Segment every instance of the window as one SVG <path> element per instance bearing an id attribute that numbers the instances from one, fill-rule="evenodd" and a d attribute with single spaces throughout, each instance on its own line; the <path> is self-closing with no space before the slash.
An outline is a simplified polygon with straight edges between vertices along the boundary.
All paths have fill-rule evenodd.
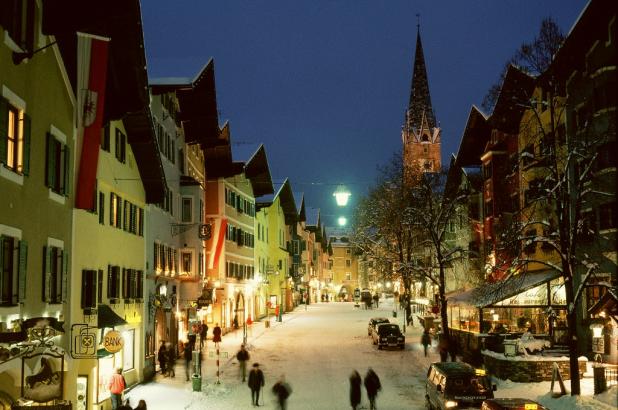
<path id="1" fill-rule="evenodd" d="M 102 270 L 98 270 L 97 279 L 97 302 L 99 303 L 103 303 L 103 289 L 104 271 Z"/>
<path id="2" fill-rule="evenodd" d="M 124 371 L 126 371 L 134 368 L 134 351 L 135 329 L 130 329 L 122 332 L 122 336 L 124 340 L 124 345 L 122 351 L 122 356 L 123 358 L 122 363 L 122 367 Z"/>
<path id="3" fill-rule="evenodd" d="M 182 197 L 181 222 L 187 222 L 189 223 L 193 221 L 192 212 L 192 197 Z"/>
<path id="4" fill-rule="evenodd" d="M 126 135 L 120 130 L 116 128 L 115 139 L 115 156 L 120 162 L 125 163 L 126 161 Z"/>
<path id="5" fill-rule="evenodd" d="M 6 1 L 0 2 L 0 23 L 12 41 L 20 50 L 16 50 L 11 47 L 14 51 L 32 52 L 34 50 L 35 20 L 35 13 L 36 9 L 34 0 L 18 0 Z"/>
<path id="6" fill-rule="evenodd" d="M 204 216 L 204 203 L 202 199 L 200 199 L 199 204 L 199 221 L 200 223 L 203 222 Z"/>
<path id="7" fill-rule="evenodd" d="M 110 152 L 110 124 L 108 123 L 102 128 L 101 133 L 101 149 L 105 151 Z"/>
<path id="8" fill-rule="evenodd" d="M 95 270 L 82 270 L 82 285 L 81 304 L 81 308 L 88 310 L 96 308 L 97 286 L 97 276 L 98 272 Z"/>
<path id="9" fill-rule="evenodd" d="M 27 242 L 13 237 L 4 235 L 0 237 L 0 306 L 15 305 L 24 300 L 26 295 L 26 279 L 27 257 Z"/>
<path id="10" fill-rule="evenodd" d="M 120 266 L 114 266 L 108 265 L 107 291 L 107 297 L 110 299 L 116 299 L 120 298 Z"/>
<path id="11" fill-rule="evenodd" d="M 122 199 L 117 195 L 113 193 L 110 193 L 110 225 L 118 228 L 122 228 Z"/>
<path id="12" fill-rule="evenodd" d="M 30 118 L 25 114 L 24 110 L 19 108 L 8 100 L 4 98 L 0 98 L 0 161 L 5 167 L 18 174 L 28 175 L 29 171 L 30 129 Z"/>
<path id="13" fill-rule="evenodd" d="M 346 259 L 345 262 L 346 267 L 351 267 L 351 261 L 350 259 Z"/>
<path id="14" fill-rule="evenodd" d="M 67 293 L 67 286 L 68 254 L 62 248 L 55 246 L 48 246 L 44 248 L 44 255 L 45 257 L 43 265 L 44 269 L 43 276 L 43 301 L 52 304 L 57 304 L 66 301 Z"/>
<path id="15" fill-rule="evenodd" d="M 190 275 L 192 271 L 192 253 L 190 252 L 181 252 L 182 268 L 182 273 L 186 275 Z"/>
<path id="16" fill-rule="evenodd" d="M 184 158 L 184 154 L 183 149 L 179 149 L 178 154 L 178 162 L 180 173 L 184 174 L 185 172 Z"/>
<path id="17" fill-rule="evenodd" d="M 350 281 L 351 279 L 351 272 L 346 272 L 345 275 L 346 281 Z"/>
<path id="18" fill-rule="evenodd" d="M 99 224 L 104 225 L 104 220 L 105 200 L 105 195 L 103 192 L 99 192 L 99 196 L 98 200 L 99 204 Z"/>
<path id="19" fill-rule="evenodd" d="M 70 151 L 68 146 L 57 138 L 52 133 L 47 133 L 46 144 L 46 162 L 45 185 L 58 194 L 67 196 L 69 191 L 70 159 Z"/>

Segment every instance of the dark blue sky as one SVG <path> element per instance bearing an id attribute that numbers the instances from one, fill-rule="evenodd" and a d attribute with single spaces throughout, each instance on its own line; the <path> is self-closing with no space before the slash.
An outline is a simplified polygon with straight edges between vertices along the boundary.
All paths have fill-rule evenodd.
<path id="1" fill-rule="evenodd" d="M 339 213 L 331 195 L 338 183 L 346 183 L 356 200 L 375 182 L 377 165 L 386 163 L 401 146 L 400 132 L 409 96 L 416 35 L 416 13 L 420 13 L 422 38 L 433 106 L 442 130 L 442 152 L 443 164 L 456 152 L 471 104 L 480 105 L 487 89 L 497 78 L 504 63 L 522 42 L 531 40 L 538 32 L 542 18 L 552 16 L 566 35 L 587 3 L 583 0 L 417 1 L 404 0 L 290 1 L 260 1 L 142 0 L 142 10 L 149 77 L 193 77 L 210 58 L 214 58 L 220 123 L 230 120 L 233 143 L 265 143 L 273 180 L 280 181 L 289 176 L 294 191 L 305 191 L 307 206 L 321 208 L 327 225 L 334 225 L 334 215 Z"/>

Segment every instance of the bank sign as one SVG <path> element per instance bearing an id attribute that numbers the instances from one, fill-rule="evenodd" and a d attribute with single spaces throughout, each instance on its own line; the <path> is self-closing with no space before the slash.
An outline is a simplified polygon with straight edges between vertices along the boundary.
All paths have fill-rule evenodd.
<path id="1" fill-rule="evenodd" d="M 116 353 L 122 349 L 124 345 L 124 340 L 119 331 L 111 330 L 104 335 L 103 344 L 105 350 L 111 353 Z"/>

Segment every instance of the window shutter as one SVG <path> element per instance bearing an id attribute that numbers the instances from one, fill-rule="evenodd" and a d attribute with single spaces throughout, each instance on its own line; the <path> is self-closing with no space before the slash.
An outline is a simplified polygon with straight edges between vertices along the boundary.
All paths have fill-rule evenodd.
<path id="1" fill-rule="evenodd" d="M 7 155 L 8 121 L 8 101 L 4 98 L 0 97 L 0 163 L 6 163 L 7 159 Z"/>
<path id="2" fill-rule="evenodd" d="M 107 288 L 107 297 L 109 298 L 113 298 L 114 296 L 112 292 L 113 288 L 113 275 L 112 266 L 108 264 Z"/>
<path id="3" fill-rule="evenodd" d="M 110 226 L 115 226 L 114 214 L 114 210 L 115 194 L 110 192 L 110 212 L 109 210 L 110 218 Z"/>
<path id="4" fill-rule="evenodd" d="M 122 268 L 122 296 L 125 300 L 128 296 L 127 295 L 127 270 L 124 268 Z"/>
<path id="5" fill-rule="evenodd" d="M 103 293 L 103 281 L 104 271 L 102 270 L 98 270 L 97 290 L 97 299 L 98 303 L 102 303 Z"/>
<path id="6" fill-rule="evenodd" d="M 64 168 L 64 175 L 63 188 L 62 192 L 64 196 L 68 196 L 70 192 L 70 174 L 71 176 L 70 167 L 71 159 L 69 146 L 64 144 L 63 151 L 64 154 L 63 157 L 64 160 L 62 165 Z M 96 187 L 94 192 L 95 197 L 93 203 L 94 212 L 96 212 Z"/>
<path id="7" fill-rule="evenodd" d="M 52 256 L 52 251 L 51 247 L 44 247 L 44 259 L 43 282 L 43 292 L 42 296 L 45 303 L 50 303 L 52 298 L 51 295 L 51 273 L 52 259 L 51 254 Z"/>
<path id="8" fill-rule="evenodd" d="M 23 160 L 22 162 L 23 166 L 22 171 L 25 176 L 29 175 L 30 156 L 31 134 L 31 117 L 24 113 L 23 116 Z"/>
<path id="9" fill-rule="evenodd" d="M 56 143 L 55 139 L 53 135 L 47 132 L 46 137 L 46 161 L 47 159 L 46 166 L 45 182 L 47 187 L 55 187 L 56 166 L 56 162 L 55 147 Z"/>
<path id="10" fill-rule="evenodd" d="M 27 242 L 23 240 L 19 240 L 19 256 L 18 275 L 19 301 L 24 301 L 26 297 L 26 286 L 27 264 Z"/>
<path id="11" fill-rule="evenodd" d="M 61 262 L 62 266 L 60 272 L 61 272 L 60 277 L 59 296 L 56 301 L 59 302 L 66 302 L 68 293 L 68 283 L 69 257 L 69 253 L 63 250 L 61 254 L 62 255 Z"/>
<path id="12" fill-rule="evenodd" d="M 126 162 L 126 135 L 123 133 L 121 133 L 121 162 L 124 163 Z"/>
<path id="13" fill-rule="evenodd" d="M 92 308 L 96 306 L 95 300 L 96 294 L 96 289 L 94 285 L 94 276 L 97 271 L 89 270 L 82 270 L 82 284 L 81 307 L 83 309 Z"/>

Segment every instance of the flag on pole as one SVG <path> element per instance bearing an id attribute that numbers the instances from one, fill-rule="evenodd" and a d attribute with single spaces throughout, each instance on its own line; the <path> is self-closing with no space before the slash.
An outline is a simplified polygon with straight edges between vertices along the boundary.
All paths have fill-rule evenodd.
<path id="1" fill-rule="evenodd" d="M 78 135 L 82 136 L 82 147 L 79 159 L 79 167 L 75 203 L 76 208 L 89 210 L 94 208 L 94 193 L 96 181 L 98 158 L 100 143 L 100 135 L 103 119 L 106 85 L 109 38 L 78 32 L 77 67 L 77 117 Z"/>

